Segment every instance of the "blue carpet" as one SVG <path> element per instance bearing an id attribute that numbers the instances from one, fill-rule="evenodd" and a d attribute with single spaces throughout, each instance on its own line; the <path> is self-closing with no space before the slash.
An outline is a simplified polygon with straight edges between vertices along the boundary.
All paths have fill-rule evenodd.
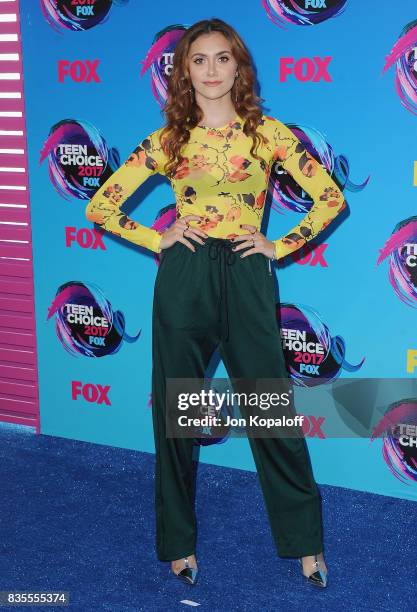
<path id="1" fill-rule="evenodd" d="M 168 572 L 170 564 L 158 561 L 155 554 L 154 495 L 154 455 L 129 450 L 35 434 L 31 428 L 0 423 L 1 508 L 0 535 L 0 590 L 69 590 L 71 602 L 69 607 L 16 607 L 17 610 L 50 610 L 133 612 L 143 611 L 186 610 L 194 607 L 185 600 L 197 603 L 196 609 L 215 611 L 311 611 L 417 611 L 415 592 L 416 572 L 416 502 L 321 485 L 327 563 L 329 570 L 329 586 L 321 591 L 302 580 L 298 560 L 278 558 L 273 544 L 257 474 L 199 463 L 197 481 L 198 547 L 199 583 L 193 587 L 182 583 Z"/>

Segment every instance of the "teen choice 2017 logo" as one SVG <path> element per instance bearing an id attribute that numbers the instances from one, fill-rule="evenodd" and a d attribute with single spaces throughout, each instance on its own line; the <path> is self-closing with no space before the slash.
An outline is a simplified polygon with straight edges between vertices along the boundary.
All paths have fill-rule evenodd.
<path id="1" fill-rule="evenodd" d="M 315 311 L 307 306 L 285 303 L 277 304 L 277 318 L 280 322 L 282 343 L 288 369 L 292 378 L 297 385 L 311 387 L 330 382 L 338 378 L 343 370 L 354 372 L 361 368 L 365 360 L 365 357 L 356 366 L 345 360 L 346 344 L 341 336 L 333 336 L 327 326 Z"/>
<path id="2" fill-rule="evenodd" d="M 63 347 L 73 356 L 101 357 L 119 352 L 123 340 L 130 343 L 136 342 L 142 332 L 140 330 L 136 336 L 129 336 L 125 330 L 125 317 L 121 311 L 114 311 L 110 303 L 105 297 L 102 291 L 94 284 L 85 282 L 71 281 L 60 286 L 48 310 L 47 321 L 55 314 L 55 325 L 57 335 Z"/>

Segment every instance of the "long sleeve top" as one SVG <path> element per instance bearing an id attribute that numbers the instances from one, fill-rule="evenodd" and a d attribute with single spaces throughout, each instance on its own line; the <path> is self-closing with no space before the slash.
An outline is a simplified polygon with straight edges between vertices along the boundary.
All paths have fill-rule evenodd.
<path id="1" fill-rule="evenodd" d="M 240 224 L 251 224 L 259 230 L 261 225 L 271 167 L 277 160 L 313 200 L 312 207 L 299 223 L 283 236 L 273 240 L 277 259 L 297 250 L 307 242 L 317 236 L 346 205 L 342 192 L 326 170 L 310 155 L 301 142 L 287 126 L 276 118 L 264 115 L 258 128 L 267 138 L 267 144 L 260 144 L 256 153 L 266 161 L 257 160 L 250 153 L 252 138 L 243 132 L 243 121 L 237 114 L 234 119 L 223 126 L 216 128 L 197 126 L 190 130 L 190 139 L 181 152 L 184 158 L 174 175 L 169 178 L 176 197 L 176 219 L 191 214 L 203 216 L 200 221 L 193 220 L 189 222 L 190 227 L 198 227 L 212 237 L 229 238 L 248 233 L 247 229 L 240 228 Z M 86 210 L 86 217 L 110 232 L 158 253 L 163 233 L 141 224 L 127 216 L 121 209 L 124 202 L 149 176 L 155 173 L 163 174 L 167 157 L 163 151 L 160 140 L 161 127 L 144 138 L 135 148 L 124 163 L 110 176 L 89 201 Z"/>

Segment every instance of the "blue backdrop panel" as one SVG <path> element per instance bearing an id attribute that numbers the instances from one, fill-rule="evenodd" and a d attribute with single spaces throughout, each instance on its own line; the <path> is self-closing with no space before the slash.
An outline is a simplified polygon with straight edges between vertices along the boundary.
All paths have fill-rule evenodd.
<path id="1" fill-rule="evenodd" d="M 151 389 L 151 323 L 153 288 L 157 265 L 153 254 L 111 235 L 96 233 L 85 217 L 85 205 L 103 179 L 124 160 L 141 139 L 164 123 L 156 89 L 164 84 L 154 65 L 141 71 L 153 44 L 166 32 L 178 31 L 203 18 L 217 16 L 237 28 L 253 54 L 266 113 L 302 130 L 327 152 L 333 172 L 343 186 L 350 214 L 319 243 L 326 244 L 321 261 L 311 259 L 276 268 L 282 301 L 292 313 L 306 307 L 334 338 L 338 336 L 344 361 L 332 376 L 374 378 L 415 378 L 412 362 L 415 348 L 416 301 L 411 276 L 405 278 L 411 297 L 407 304 L 395 289 L 394 257 L 402 255 L 404 244 L 417 242 L 411 231 L 401 235 L 378 267 L 377 257 L 399 223 L 412 218 L 415 213 L 414 147 L 415 113 L 414 49 L 417 45 L 417 35 L 410 34 L 416 14 L 414 1 L 404 0 L 398 8 L 390 0 L 329 2 L 327 12 L 311 6 L 311 23 L 303 23 L 301 10 L 288 12 L 288 2 L 247 2 L 211 0 L 209 7 L 187 0 L 176 2 L 103 1 L 92 4 L 61 2 L 71 13 L 58 12 L 53 1 L 21 0 L 24 74 L 29 151 L 29 169 L 33 233 L 42 433 L 153 452 Z M 317 482 L 417 500 L 417 456 L 405 458 L 403 445 L 384 437 L 375 439 L 307 438 Z M 141 223 L 151 226 L 162 209 L 175 201 L 167 179 L 155 175 L 139 188 L 123 209 Z M 202 448 L 200 460 L 215 464 L 255 470 L 247 439 L 234 439 Z M 266 234 L 275 240 L 300 221 L 302 212 L 274 201 Z M 383 67 L 395 44 L 403 45 L 385 72 Z M 221 362 L 214 376 L 227 376 Z M 169 55 L 160 69 L 169 68 Z M 408 76 L 409 89 L 402 87 Z M 312 66 L 312 77 L 304 78 Z M 290 70 L 284 79 L 283 66 Z"/>

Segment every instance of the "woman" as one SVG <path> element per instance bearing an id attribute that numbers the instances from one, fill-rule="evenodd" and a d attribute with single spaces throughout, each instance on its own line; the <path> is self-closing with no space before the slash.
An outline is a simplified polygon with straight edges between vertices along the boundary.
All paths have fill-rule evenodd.
<path id="1" fill-rule="evenodd" d="M 276 319 L 274 282 L 269 263 L 295 251 L 312 239 L 345 207 L 344 196 L 329 175 L 306 150 L 290 129 L 277 119 L 262 114 L 255 91 L 254 71 L 248 50 L 234 29 L 218 18 L 198 22 L 188 29 L 176 46 L 165 109 L 166 125 L 147 136 L 90 200 L 86 210 L 87 218 L 113 233 L 163 255 L 156 278 L 153 307 L 153 349 L 152 396 L 156 459 L 156 508 L 157 558 L 170 562 L 175 575 L 193 585 L 197 577 L 196 548 L 196 519 L 193 507 L 194 479 L 192 467 L 193 438 L 166 437 L 165 409 L 166 378 L 203 378 L 210 359 L 217 346 L 230 378 L 288 378 Z M 324 561 L 320 495 L 312 473 L 305 438 L 250 438 L 250 443 L 261 484 L 276 547 L 280 556 L 300 558 L 303 574 L 313 585 L 327 586 L 327 569 Z M 278 161 L 315 201 L 306 217 L 282 239 L 268 240 L 260 231 L 271 165 Z M 146 178 L 157 172 L 168 177 L 176 195 L 176 221 L 163 233 L 142 225 L 120 212 L 121 205 Z"/>

